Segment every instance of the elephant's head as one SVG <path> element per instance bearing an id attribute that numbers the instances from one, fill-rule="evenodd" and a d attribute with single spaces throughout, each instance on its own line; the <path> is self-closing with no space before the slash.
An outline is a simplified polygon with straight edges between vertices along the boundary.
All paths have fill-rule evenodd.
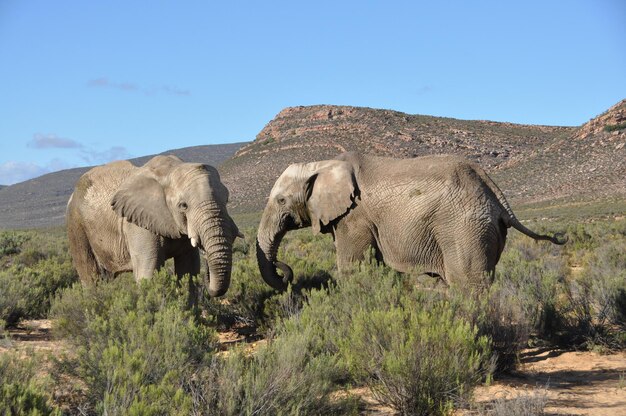
<path id="1" fill-rule="evenodd" d="M 217 170 L 211 166 L 195 163 L 185 163 L 175 156 L 156 156 L 125 180 L 114 195 L 111 202 L 114 211 L 128 221 L 162 236 L 175 239 L 187 236 L 190 240 L 191 245 L 200 249 L 204 256 L 208 266 L 206 279 L 210 296 L 220 296 L 226 293 L 229 286 L 232 264 L 232 245 L 234 240 L 240 233 L 227 211 L 228 190 L 221 182 Z"/>
<path id="2" fill-rule="evenodd" d="M 271 192 L 265 209 L 263 213 L 257 236 L 257 260 L 262 277 L 273 288 L 283 290 L 292 279 L 293 273 L 290 267 L 276 258 L 279 245 L 286 231 L 311 226 L 315 234 L 328 231 L 333 222 L 348 212 L 355 202 L 359 192 L 356 182 L 352 165 L 348 162 L 337 160 L 329 160 L 304 164 L 294 164 L 289 166 L 277 180 Z M 282 278 L 277 272 L 278 267 L 283 273 Z"/>

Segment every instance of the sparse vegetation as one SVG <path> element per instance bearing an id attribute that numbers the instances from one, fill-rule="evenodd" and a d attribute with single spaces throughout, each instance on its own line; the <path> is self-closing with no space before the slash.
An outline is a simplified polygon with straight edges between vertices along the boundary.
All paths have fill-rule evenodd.
<path id="1" fill-rule="evenodd" d="M 185 389 L 197 368 L 207 365 L 216 346 L 215 332 L 207 326 L 195 321 L 192 313 L 185 308 L 187 295 L 184 289 L 178 287 L 173 277 L 163 271 L 137 285 L 131 276 L 121 277 L 112 281 L 84 287 L 78 284 L 59 295 L 52 308 L 51 315 L 56 322 L 56 332 L 68 340 L 76 349 L 77 358 L 65 364 L 87 385 L 86 408 L 105 414 L 190 414 L 192 402 Z"/>
<path id="2" fill-rule="evenodd" d="M 59 416 L 63 413 L 52 402 L 49 387 L 36 373 L 38 356 L 23 358 L 13 353 L 0 354 L 0 415 L 26 415 Z"/>
<path id="3" fill-rule="evenodd" d="M 56 292 L 62 288 L 69 286 L 77 280 L 77 274 L 72 265 L 67 248 L 67 244 L 64 236 L 58 233 L 12 232 L 0 232 L 0 264 L 2 268 L 0 272 L 0 321 L 4 321 L 4 326 L 15 326 L 23 319 L 44 318 L 49 310 L 51 300 Z"/>
<path id="4" fill-rule="evenodd" d="M 253 243 L 254 229 L 243 229 L 249 239 L 236 242 L 231 288 L 223 300 L 205 299 L 200 304 L 205 313 L 200 317 L 186 309 L 186 285 L 179 286 L 168 268 L 138 286 L 129 275 L 85 287 L 77 284 L 61 231 L 1 232 L 5 250 L 0 258 L 0 294 L 1 318 L 14 324 L 25 318 L 51 317 L 55 335 L 71 347 L 52 369 L 49 382 L 35 376 L 36 358 L 16 360 L 14 352 L 0 352 L 1 402 L 15 414 L 36 409 L 42 414 L 57 414 L 69 401 L 59 401 L 53 387 L 69 376 L 83 385 L 71 402 L 87 414 L 165 414 L 226 415 L 263 413 L 282 414 L 357 414 L 362 405 L 351 389 L 366 388 L 377 400 L 403 414 L 447 414 L 452 409 L 470 402 L 473 385 L 492 379 L 491 372 L 514 369 L 519 361 L 520 351 L 529 345 L 540 343 L 607 351 L 626 347 L 626 222 L 620 221 L 549 225 L 566 230 L 571 241 L 563 247 L 537 243 L 511 232 L 492 287 L 480 296 L 469 296 L 460 288 L 444 289 L 414 275 L 402 275 L 366 262 L 348 276 L 336 276 L 333 242 L 327 237 L 312 236 L 309 230 L 287 234 L 278 257 L 292 265 L 296 281 L 285 294 L 272 291 L 259 277 Z M 483 410 L 492 414 L 541 414 L 547 397 L 540 394 L 490 402 Z M 265 338 L 255 348 L 244 343 L 221 352 L 215 331 L 236 331 L 242 329 L 256 334 L 254 339 Z"/>
<path id="5" fill-rule="evenodd" d="M 626 123 L 619 123 L 621 124 L 608 125 L 604 126 L 603 130 L 607 132 L 619 131 L 620 130 L 626 129 Z"/>
<path id="6" fill-rule="evenodd" d="M 499 416 L 503 415 L 512 416 L 540 416 L 545 414 L 545 408 L 547 404 L 547 397 L 546 390 L 536 388 L 534 391 L 528 394 L 522 394 L 512 398 L 497 398 L 492 404 L 489 409 L 485 409 L 485 414 L 491 416 Z"/>

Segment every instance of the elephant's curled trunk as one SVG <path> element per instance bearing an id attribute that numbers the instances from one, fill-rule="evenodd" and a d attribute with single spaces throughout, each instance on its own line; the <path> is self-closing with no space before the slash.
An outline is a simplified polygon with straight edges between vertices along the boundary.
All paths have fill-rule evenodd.
<path id="1" fill-rule="evenodd" d="M 275 259 L 275 256 L 271 256 L 269 253 L 264 251 L 261 247 L 257 239 L 256 249 L 258 266 L 262 277 L 265 282 L 276 290 L 285 290 L 293 277 L 293 271 L 288 265 Z M 277 268 L 281 270 L 283 274 L 282 278 L 277 272 Z"/>

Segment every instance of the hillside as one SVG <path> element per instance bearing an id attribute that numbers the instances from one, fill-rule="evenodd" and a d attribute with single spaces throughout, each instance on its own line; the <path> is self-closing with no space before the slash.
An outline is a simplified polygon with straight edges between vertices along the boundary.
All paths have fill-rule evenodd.
<path id="1" fill-rule="evenodd" d="M 546 145 L 531 152 L 524 160 L 509 164 L 500 172 L 493 174 L 508 195 L 513 201 L 538 202 L 555 200 L 583 201 L 612 198 L 626 198 L 626 100 L 622 100 L 604 113 L 594 118 L 569 134 L 557 137 Z"/>
<path id="2" fill-rule="evenodd" d="M 0 229 L 35 228 L 63 225 L 64 221 L 66 204 L 73 190 L 74 185 L 80 176 L 91 168 L 84 167 L 65 170 L 49 174 L 0 189 Z M 199 146 L 170 150 L 161 154 L 174 154 L 186 161 L 202 163 L 218 166 L 225 160 L 232 156 L 243 143 Z M 155 155 L 150 155 L 137 158 L 130 160 L 136 165 L 142 165 Z"/>
<path id="3" fill-rule="evenodd" d="M 605 126 L 620 126 L 626 119 L 626 99 L 580 128 L 525 125 L 484 121 L 470 121 L 419 115 L 410 115 L 394 111 L 352 107 L 326 106 L 297 107 L 284 109 L 258 133 L 255 141 L 241 148 L 234 157 L 221 166 L 223 179 L 231 189 L 233 212 L 243 212 L 261 209 L 274 181 L 288 164 L 331 158 L 341 152 L 355 150 L 379 155 L 405 158 L 438 153 L 453 153 L 462 155 L 479 163 L 494 176 L 514 205 L 544 202 L 554 200 L 625 196 L 626 130 L 605 131 Z"/>

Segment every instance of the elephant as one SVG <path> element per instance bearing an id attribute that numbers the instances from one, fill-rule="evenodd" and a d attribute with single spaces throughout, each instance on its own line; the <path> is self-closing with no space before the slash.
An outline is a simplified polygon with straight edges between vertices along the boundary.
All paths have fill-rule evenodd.
<path id="1" fill-rule="evenodd" d="M 485 287 L 493 280 L 496 265 L 504 248 L 508 228 L 512 227 L 536 240 L 546 240 L 559 245 L 567 241 L 565 234 L 543 235 L 535 233 L 519 222 L 500 189 L 479 165 L 457 156 L 449 155 L 422 156 L 411 159 L 399 159 L 347 152 L 331 160 L 293 164 L 287 167 L 274 184 L 263 212 L 257 235 L 257 259 L 260 272 L 266 283 L 278 290 L 284 290 L 293 277 L 293 269 L 276 258 L 281 240 L 288 231 L 311 226 L 313 233 L 330 233 L 335 241 L 337 268 L 342 275 L 353 263 L 364 259 L 364 253 L 371 245 L 376 259 L 399 272 L 410 272 L 419 269 L 425 274 L 440 278 L 444 283 L 467 284 L 471 287 Z"/>
<path id="2" fill-rule="evenodd" d="M 218 171 L 214 167 L 197 163 L 186 163 L 174 155 L 158 155 L 139 168 L 127 161 L 117 161 L 93 168 L 80 177 L 68 202 L 66 214 L 70 253 L 81 281 L 85 284 L 96 280 L 103 275 L 114 276 L 120 273 L 132 271 L 137 281 L 149 277 L 170 258 L 174 258 L 175 272 L 179 279 L 186 274 L 192 276 L 200 274 L 200 250 L 207 265 L 205 280 L 210 297 L 217 297 L 225 294 L 230 284 L 233 242 L 237 236 L 242 236 L 226 208 L 229 192 L 221 182 Z M 195 296 L 195 286 L 190 278 L 190 296 Z"/>

